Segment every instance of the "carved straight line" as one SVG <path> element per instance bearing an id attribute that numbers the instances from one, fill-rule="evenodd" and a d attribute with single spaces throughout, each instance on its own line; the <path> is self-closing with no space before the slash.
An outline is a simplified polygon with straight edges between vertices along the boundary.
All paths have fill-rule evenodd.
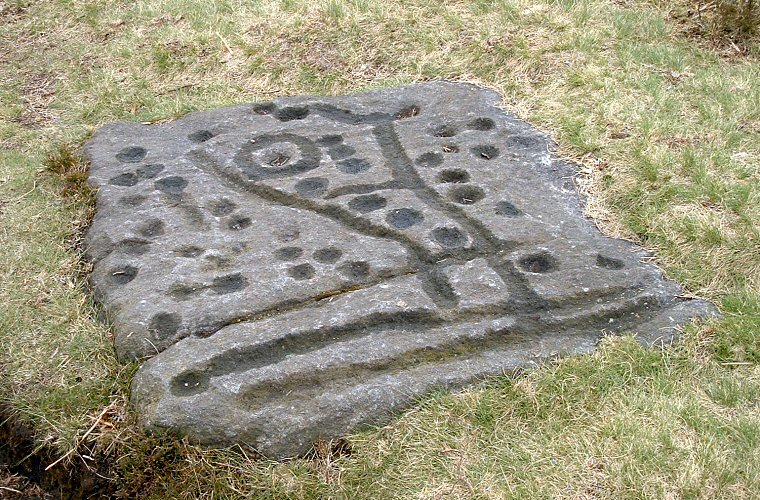
<path id="1" fill-rule="evenodd" d="M 200 152 L 217 172 L 237 188 L 242 188 L 268 201 L 285 206 L 293 206 L 314 212 L 332 219 L 355 231 L 368 235 L 397 241 L 413 253 L 421 278 L 423 291 L 439 306 L 445 309 L 455 307 L 460 300 L 445 276 L 433 267 L 438 263 L 430 252 L 417 242 L 396 231 L 391 230 L 355 216 L 341 207 L 332 205 L 324 206 L 261 184 L 251 184 L 220 168 L 213 159 Z M 461 209 L 443 201 L 435 190 L 427 186 L 417 172 L 402 147 L 391 121 L 387 119 L 372 129 L 393 176 L 392 184 L 402 183 L 406 189 L 412 189 L 422 202 L 449 216 L 461 224 L 473 237 L 475 245 L 483 250 L 458 251 L 460 259 L 471 255 L 484 256 L 516 247 L 516 243 L 505 243 L 497 238 L 482 224 L 468 217 Z M 514 287 L 514 293 L 525 297 L 524 303 L 536 305 L 540 303 L 537 297 L 510 265 L 496 265 L 495 270 L 509 287 Z M 351 112 L 332 108 L 325 116 L 339 116 L 345 123 L 358 123 L 353 120 L 345 121 Z M 365 185 L 358 190 L 374 189 L 377 185 Z M 457 255 L 456 251 L 450 251 L 445 257 Z M 366 123 L 376 123 L 373 118 Z M 327 108 L 322 107 L 320 113 Z"/>
<path id="2" fill-rule="evenodd" d="M 527 279 L 518 272 L 511 263 L 501 260 L 500 255 L 517 247 L 519 244 L 515 242 L 505 242 L 496 237 L 484 224 L 468 216 L 462 209 L 444 201 L 434 189 L 426 185 L 403 148 L 392 122 L 374 127 L 373 132 L 376 137 L 383 153 L 394 173 L 394 179 L 402 178 L 412 178 L 408 184 L 422 202 L 434 209 L 446 214 L 461 225 L 473 238 L 475 246 L 482 248 L 481 254 L 486 255 L 489 264 L 509 288 L 513 294 L 519 296 L 529 309 L 537 310 L 547 307 L 543 300 L 528 286 Z"/>
<path id="3" fill-rule="evenodd" d="M 279 302 L 269 307 L 248 313 L 236 315 L 216 323 L 202 326 L 191 335 L 202 338 L 208 338 L 226 327 L 240 323 L 257 321 L 277 315 L 301 310 L 313 307 L 321 307 L 326 301 L 345 294 L 371 288 L 390 279 L 416 274 L 415 270 L 405 268 L 392 273 L 378 273 L 375 278 L 356 285 L 347 285 L 343 288 L 329 290 L 304 299 L 292 299 Z"/>
<path id="4" fill-rule="evenodd" d="M 207 389 L 211 378 L 232 373 L 238 373 L 280 362 L 287 356 L 301 354 L 317 350 L 336 342 L 369 335 L 373 332 L 384 329 L 390 325 L 401 328 L 428 328 L 444 324 L 444 320 L 434 313 L 423 311 L 403 311 L 391 313 L 377 313 L 366 317 L 359 321 L 334 328 L 322 328 L 291 334 L 262 343 L 227 351 L 210 359 L 203 369 L 195 369 L 178 375 L 171 383 L 172 394 L 183 396 L 201 392 Z"/>
<path id="5" fill-rule="evenodd" d="M 458 360 L 463 360 L 493 349 L 527 337 L 525 333 L 516 329 L 488 330 L 484 336 L 476 339 L 464 337 L 445 344 L 423 347 L 404 352 L 395 357 L 366 362 L 357 362 L 344 366 L 338 366 L 318 371 L 298 372 L 279 380 L 258 382 L 242 389 L 237 404 L 250 410 L 282 400 L 313 398 L 325 393 L 328 388 L 333 391 L 358 385 L 380 374 L 395 376 L 411 369 Z"/>
<path id="6" fill-rule="evenodd" d="M 329 205 L 323 206 L 311 200 L 293 195 L 263 184 L 247 182 L 236 175 L 226 171 L 218 166 L 213 158 L 203 151 L 195 151 L 195 156 L 199 157 L 200 168 L 205 170 L 204 165 L 210 164 L 214 175 L 219 176 L 227 185 L 236 190 L 253 194 L 264 200 L 276 205 L 293 207 L 307 210 L 328 218 L 348 228 L 365 235 L 394 241 L 401 244 L 415 254 L 421 261 L 428 262 L 434 261 L 432 254 L 421 245 L 403 234 L 375 224 L 365 219 L 355 216 L 350 212 L 337 205 Z"/>
<path id="7" fill-rule="evenodd" d="M 504 348 L 508 343 L 538 337 L 554 328 L 568 330 L 587 322 L 589 318 L 585 316 L 571 320 L 557 320 L 519 316 L 518 326 L 496 330 L 488 328 L 484 336 L 456 338 L 442 344 L 425 346 L 408 350 L 393 357 L 366 362 L 360 361 L 344 366 L 337 366 L 318 371 L 305 371 L 297 372 L 280 380 L 268 380 L 257 382 L 241 390 L 239 403 L 251 409 L 276 402 L 285 398 L 289 400 L 311 398 L 324 393 L 328 384 L 332 390 L 355 386 L 379 374 L 395 376 L 406 371 L 423 366 L 470 359 L 487 352 Z M 640 318 L 632 319 L 626 318 L 627 314 L 649 303 L 648 297 L 640 297 L 628 303 L 616 304 L 614 308 L 592 317 L 593 326 L 601 331 L 609 327 L 609 319 L 623 316 L 624 320 L 618 321 L 615 330 L 620 331 L 637 322 Z M 652 310 L 647 316 L 653 317 L 657 314 Z"/>
<path id="8" fill-rule="evenodd" d="M 199 165 L 211 164 L 214 173 L 234 189 L 246 191 L 274 204 L 299 208 L 313 212 L 331 219 L 350 229 L 365 235 L 394 241 L 405 247 L 409 252 L 410 265 L 419 271 L 424 290 L 428 293 L 432 301 L 441 307 L 447 308 L 456 305 L 458 298 L 453 292 L 450 286 L 436 274 L 428 275 L 436 261 L 435 257 L 425 247 L 402 233 L 375 224 L 363 218 L 355 216 L 350 212 L 337 205 L 321 205 L 315 201 L 289 194 L 272 187 L 258 183 L 253 184 L 242 180 L 235 175 L 218 167 L 214 159 L 209 157 L 205 152 L 196 152 L 196 156 L 200 158 Z"/>
<path id="9" fill-rule="evenodd" d="M 253 185 L 249 187 L 253 193 L 267 200 L 278 203 L 284 206 L 294 206 L 312 211 L 330 218 L 356 231 L 366 235 L 393 240 L 405 246 L 410 253 L 410 265 L 418 270 L 422 284 L 422 288 L 436 305 L 443 308 L 450 308 L 456 306 L 459 300 L 445 276 L 434 269 L 435 258 L 426 248 L 410 238 L 398 232 L 376 225 L 369 221 L 355 216 L 341 207 L 332 205 L 324 207 L 318 204 L 283 192 L 275 188 L 262 185 Z"/>
<path id="10" fill-rule="evenodd" d="M 335 343 L 369 336 L 379 332 L 395 329 L 422 330 L 450 324 L 456 319 L 459 323 L 477 320 L 495 319 L 516 313 L 516 309 L 508 301 L 474 308 L 459 312 L 455 318 L 445 317 L 433 312 L 420 310 L 385 313 L 376 313 L 348 324 L 330 328 L 326 327 L 303 331 L 233 351 L 227 351 L 218 355 L 207 361 L 203 368 L 197 367 L 176 377 L 172 383 L 173 393 L 180 396 L 185 396 L 201 392 L 206 389 L 211 378 L 234 373 L 238 373 L 278 363 L 289 355 L 299 355 L 321 349 Z"/>
<path id="11" fill-rule="evenodd" d="M 400 181 L 392 180 L 383 183 L 369 184 L 357 184 L 339 187 L 332 190 L 323 197 L 326 199 L 333 199 L 340 196 L 355 194 L 366 194 L 381 190 L 400 189 L 406 189 L 404 185 Z"/>
<path id="12" fill-rule="evenodd" d="M 449 252 L 444 258 L 460 262 L 483 256 L 508 287 L 510 291 L 529 312 L 548 308 L 547 306 L 527 284 L 527 279 L 516 270 L 511 262 L 503 262 L 499 255 L 517 245 L 500 241 L 481 223 L 472 219 L 460 208 L 443 201 L 438 193 L 424 183 L 401 145 L 392 123 L 387 121 L 373 128 L 384 157 L 388 163 L 394 176 L 393 182 L 400 182 L 403 176 L 405 187 L 413 189 L 420 200 L 424 203 L 448 215 L 463 226 L 472 236 L 477 248 Z M 248 183 L 219 167 L 214 160 L 202 152 L 197 152 L 205 161 L 199 165 L 210 164 L 220 178 L 236 189 L 243 189 L 272 203 L 305 209 L 329 218 L 362 234 L 396 241 L 409 250 L 409 264 L 418 270 L 423 291 L 440 307 L 445 309 L 455 307 L 458 302 L 458 297 L 441 271 L 439 263 L 426 248 L 400 232 L 376 225 L 345 210 L 341 207 L 332 205 L 324 206 L 316 202 L 286 193 L 266 185 Z M 286 310 L 294 310 L 313 304 L 312 299 L 298 303 L 282 304 Z M 248 315 L 235 321 L 253 321 L 260 315 Z M 265 315 L 281 312 L 282 308 L 266 310 Z"/>
<path id="13" fill-rule="evenodd" d="M 321 103 L 313 103 L 306 105 L 308 109 L 313 111 L 323 117 L 341 123 L 355 125 L 373 125 L 393 121 L 396 117 L 387 113 L 375 112 L 365 115 L 353 113 L 352 111 L 340 108 L 329 104 Z"/>
<path id="14" fill-rule="evenodd" d="M 415 330 L 432 328 L 452 323 L 430 313 L 416 311 L 403 313 L 381 314 L 333 329 L 324 328 L 293 334 L 261 344 L 234 351 L 227 351 L 209 360 L 204 368 L 196 368 L 178 375 L 171 383 L 172 393 L 177 396 L 187 396 L 205 391 L 208 387 L 211 378 L 234 373 L 239 373 L 281 362 L 288 355 L 300 355 L 323 348 L 330 344 L 358 338 L 393 329 Z M 622 330 L 644 318 L 652 318 L 662 309 L 654 296 L 639 296 L 627 303 L 615 304 L 612 309 L 595 313 L 594 323 L 601 329 Z M 554 329 L 566 329 L 588 322 L 588 315 L 582 315 L 574 319 L 565 318 L 557 320 L 541 315 L 532 315 L 519 314 L 515 319 L 520 326 L 515 330 L 527 335 L 545 333 Z M 516 312 L 511 304 L 503 303 L 465 311 L 457 316 L 458 323 L 499 318 Z M 635 318 L 624 317 L 611 327 L 607 320 L 611 317 L 618 317 L 639 309 L 646 311 Z M 480 351 L 487 350 L 489 346 L 485 345 Z"/>

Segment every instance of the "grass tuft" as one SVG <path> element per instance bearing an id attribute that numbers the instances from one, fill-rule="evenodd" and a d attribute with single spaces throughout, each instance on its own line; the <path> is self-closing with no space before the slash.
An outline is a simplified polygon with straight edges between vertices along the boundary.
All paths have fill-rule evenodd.
<path id="1" fill-rule="evenodd" d="M 89 164 L 75 149 L 68 145 L 63 145 L 58 148 L 48 155 L 43 164 L 47 171 L 58 179 L 62 186 L 61 191 L 61 196 L 75 201 L 81 203 L 94 207 L 95 197 L 95 190 L 88 184 L 87 180 L 89 169 Z"/>
<path id="2" fill-rule="evenodd" d="M 756 0 L 701 0 L 688 2 L 682 0 L 678 0 L 669 7 L 673 10 L 673 18 L 681 23 L 681 31 L 686 35 L 698 41 L 706 41 L 717 47 L 722 54 L 733 56 L 747 54 L 754 50 L 760 41 L 760 3 Z"/>

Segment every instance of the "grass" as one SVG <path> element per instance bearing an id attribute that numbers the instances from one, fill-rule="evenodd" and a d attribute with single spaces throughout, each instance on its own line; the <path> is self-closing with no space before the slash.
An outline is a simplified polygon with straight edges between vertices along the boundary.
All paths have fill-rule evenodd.
<path id="1" fill-rule="evenodd" d="M 671 498 L 760 497 L 760 140 L 760 46 L 750 43 L 741 57 L 687 38 L 665 2 L 594 0 L 488 0 L 437 2 L 427 0 L 135 1 L 12 0 L 0 2 L 0 365 L 0 400 L 36 430 L 38 443 L 54 446 L 67 461 L 105 463 L 120 492 L 154 498 L 339 498 L 666 497 Z M 172 438 L 141 436 L 125 403 L 134 366 L 119 366 L 112 351 L 110 333 L 88 295 L 77 243 L 92 212 L 92 197 L 81 184 L 84 169 L 74 151 L 99 125 L 114 120 L 152 121 L 172 119 L 191 111 L 291 94 L 336 94 L 435 78 L 473 81 L 500 91 L 505 107 L 553 135 L 563 155 L 582 164 L 581 190 L 589 197 L 588 211 L 607 234 L 630 238 L 653 250 L 666 275 L 721 306 L 724 320 L 686 329 L 679 346 L 648 352 L 628 338 L 606 341 L 596 355 L 557 362 L 514 379 L 499 379 L 456 395 L 435 394 L 387 426 L 350 436 L 351 455 L 322 446 L 312 458 L 279 463 L 253 459 L 239 450 L 202 450 Z"/>

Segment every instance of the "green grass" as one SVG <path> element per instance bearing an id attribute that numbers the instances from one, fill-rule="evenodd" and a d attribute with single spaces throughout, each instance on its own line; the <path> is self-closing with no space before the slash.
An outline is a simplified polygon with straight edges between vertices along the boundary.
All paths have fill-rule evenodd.
<path id="1" fill-rule="evenodd" d="M 426 0 L 138 1 L 0 1 L 0 369 L 0 399 L 36 429 L 38 439 L 74 459 L 85 454 L 109 463 L 122 491 L 154 498 L 326 497 L 418 498 L 593 497 L 748 498 L 760 496 L 760 71 L 757 44 L 739 58 L 684 37 L 663 2 L 489 0 L 440 2 Z M 119 366 L 111 350 L 110 332 L 88 295 L 77 243 L 92 211 L 90 197 L 81 190 L 75 160 L 64 155 L 102 124 L 114 120 L 153 121 L 170 119 L 191 111 L 291 94 L 336 94 L 435 78 L 473 81 L 500 91 L 505 107 L 552 134 L 564 155 L 582 164 L 581 188 L 589 197 L 588 211 L 607 234 L 631 238 L 655 252 L 658 264 L 691 293 L 711 298 L 721 307 L 725 319 L 686 330 L 680 345 L 660 351 L 642 350 L 630 339 L 608 341 L 596 355 L 561 361 L 514 379 L 500 379 L 459 394 L 433 396 L 389 425 L 350 436 L 351 456 L 320 452 L 313 458 L 280 463 L 251 459 L 238 450 L 207 451 L 165 437 L 142 437 L 125 405 L 133 366 Z"/>

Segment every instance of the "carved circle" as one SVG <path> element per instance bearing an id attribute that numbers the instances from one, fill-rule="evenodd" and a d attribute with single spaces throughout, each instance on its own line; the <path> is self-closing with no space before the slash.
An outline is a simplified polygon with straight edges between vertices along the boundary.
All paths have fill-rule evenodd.
<path id="1" fill-rule="evenodd" d="M 222 295 L 236 292 L 246 288 L 249 284 L 248 280 L 240 272 L 228 275 L 216 277 L 213 280 L 210 286 L 210 290 L 219 295 Z"/>
<path id="2" fill-rule="evenodd" d="M 296 259 L 300 257 L 303 253 L 303 249 L 301 247 L 291 246 L 289 247 L 285 247 L 279 248 L 275 250 L 274 255 L 277 259 L 285 261 L 291 261 Z"/>
<path id="3" fill-rule="evenodd" d="M 188 139 L 192 142 L 197 143 L 202 143 L 207 141 L 214 137 L 214 134 L 208 130 L 198 130 L 188 135 Z"/>
<path id="4" fill-rule="evenodd" d="M 388 203 L 386 198 L 375 194 L 370 194 L 368 195 L 361 195 L 357 196 L 350 201 L 349 200 L 348 207 L 352 210 L 362 213 L 368 213 L 385 207 Z"/>
<path id="5" fill-rule="evenodd" d="M 148 330 L 153 333 L 159 338 L 165 339 L 174 336 L 181 325 L 181 318 L 179 314 L 162 312 L 157 314 L 152 317 L 149 323 Z"/>
<path id="6" fill-rule="evenodd" d="M 163 221 L 154 218 L 149 220 L 143 224 L 138 228 L 137 232 L 144 237 L 149 238 L 153 238 L 164 234 L 164 229 L 165 225 Z"/>
<path id="7" fill-rule="evenodd" d="M 335 247 L 326 247 L 316 250 L 313 254 L 313 256 L 316 261 L 325 264 L 331 264 L 335 263 L 342 257 L 343 253 L 341 250 Z"/>
<path id="8" fill-rule="evenodd" d="M 276 108 L 275 103 L 269 101 L 262 102 L 256 103 L 252 105 L 252 110 L 255 114 L 262 115 L 267 115 L 272 113 Z"/>
<path id="9" fill-rule="evenodd" d="M 329 148 L 328 153 L 333 160 L 339 160 L 350 157 L 356 153 L 356 150 L 352 147 L 344 144 L 340 144 Z"/>
<path id="10" fill-rule="evenodd" d="M 519 216 L 524 213 L 508 201 L 504 200 L 497 203 L 495 210 L 496 214 L 501 215 L 507 217 L 515 217 Z"/>
<path id="11" fill-rule="evenodd" d="M 124 265 L 111 269 L 110 274 L 110 279 L 113 283 L 118 285 L 122 285 L 126 284 L 130 282 L 135 278 L 138 273 L 138 269 L 134 266 L 130 265 Z"/>
<path id="12" fill-rule="evenodd" d="M 305 263 L 290 267 L 288 270 L 288 273 L 290 277 L 296 280 L 306 280 L 311 279 L 315 274 L 315 269 L 311 264 Z"/>
<path id="13" fill-rule="evenodd" d="M 432 232 L 432 238 L 440 245 L 447 248 L 455 248 L 464 246 L 468 240 L 466 236 L 460 229 L 453 227 L 437 227 Z"/>
<path id="14" fill-rule="evenodd" d="M 344 276 L 353 280 L 363 280 L 370 276 L 371 269 L 369 263 L 365 261 L 352 261 L 341 265 L 339 269 Z"/>
<path id="15" fill-rule="evenodd" d="M 293 107 L 287 107 L 278 109 L 273 112 L 273 115 L 279 120 L 284 122 L 289 121 L 295 120 L 299 120 L 303 119 L 307 117 L 309 113 L 308 107 L 302 106 L 295 106 Z"/>
<path id="16" fill-rule="evenodd" d="M 313 177 L 298 181 L 294 186 L 297 193 L 302 196 L 308 198 L 314 198 L 321 197 L 326 192 L 329 182 L 326 178 L 318 177 Z"/>
<path id="17" fill-rule="evenodd" d="M 228 229 L 235 231 L 242 230 L 252 225 L 252 221 L 249 217 L 241 215 L 236 215 L 231 217 L 227 224 Z"/>
<path id="18" fill-rule="evenodd" d="M 418 210 L 407 208 L 402 208 L 400 209 L 396 209 L 389 211 L 386 215 L 386 220 L 388 224 L 397 229 L 406 229 L 420 223 L 424 220 L 423 214 Z"/>
<path id="19" fill-rule="evenodd" d="M 598 254 L 596 260 L 596 266 L 611 270 L 619 270 L 624 268 L 626 266 L 622 260 L 605 256 Z"/>
<path id="20" fill-rule="evenodd" d="M 235 155 L 233 161 L 246 179 L 254 182 L 262 180 L 287 177 L 304 173 L 319 167 L 322 154 L 316 144 L 307 138 L 296 134 L 285 133 L 266 134 L 255 137 L 243 145 Z M 291 161 L 297 154 L 301 154 L 298 161 Z M 290 151 L 286 146 L 290 144 L 294 145 Z M 283 162 L 284 156 L 289 157 Z M 268 151 L 271 147 L 272 151 Z"/>
<path id="21" fill-rule="evenodd" d="M 500 152 L 498 148 L 492 145 L 479 145 L 471 148 L 471 153 L 478 158 L 486 160 L 490 160 L 495 158 L 499 156 Z"/>
<path id="22" fill-rule="evenodd" d="M 193 245 L 186 245 L 177 248 L 173 251 L 181 257 L 188 258 L 194 258 L 199 256 L 204 253 L 205 250 L 203 248 Z"/>
<path id="23" fill-rule="evenodd" d="M 469 182 L 470 178 L 469 174 L 466 170 L 462 169 L 450 169 L 440 172 L 438 178 L 439 182 L 444 183 L 465 183 Z"/>
<path id="24" fill-rule="evenodd" d="M 180 176 L 168 176 L 160 179 L 154 182 L 154 188 L 168 194 L 180 194 L 185 189 L 188 184 L 187 180 Z"/>
<path id="25" fill-rule="evenodd" d="M 237 208 L 237 204 L 230 200 L 226 198 L 221 198 L 221 199 L 213 201 L 208 204 L 208 209 L 211 214 L 216 217 L 222 217 L 230 214 Z"/>
<path id="26" fill-rule="evenodd" d="M 150 247 L 150 242 L 146 240 L 138 238 L 127 238 L 118 242 L 117 247 L 118 251 L 128 255 L 139 256 L 148 252 Z"/>
<path id="27" fill-rule="evenodd" d="M 131 172 L 127 172 L 129 173 L 124 173 L 109 179 L 109 184 L 119 186 L 126 187 L 130 187 L 135 186 L 138 182 L 138 176 Z"/>
<path id="28" fill-rule="evenodd" d="M 435 137 L 452 137 L 457 134 L 457 130 L 455 126 L 451 124 L 442 124 L 432 128 L 430 131 L 430 134 Z"/>
<path id="29" fill-rule="evenodd" d="M 558 262 L 552 255 L 545 251 L 524 256 L 517 261 L 520 268 L 527 272 L 541 274 L 553 272 L 558 269 Z"/>
<path id="30" fill-rule="evenodd" d="M 345 173 L 352 174 L 357 174 L 367 170 L 371 168 L 371 164 L 366 160 L 362 158 L 348 158 L 337 163 L 337 168 L 341 171 Z"/>
<path id="31" fill-rule="evenodd" d="M 485 117 L 482 117 L 474 119 L 467 124 L 467 128 L 474 130 L 481 131 L 487 131 L 492 129 L 495 127 L 495 123 L 493 119 Z"/>
<path id="32" fill-rule="evenodd" d="M 116 156 L 117 159 L 122 162 L 131 163 L 139 162 L 144 159 L 147 154 L 147 150 L 144 148 L 136 146 L 133 146 L 124 148 L 117 153 Z"/>
<path id="33" fill-rule="evenodd" d="M 482 200 L 485 196 L 485 192 L 480 187 L 468 185 L 466 186 L 456 186 L 449 191 L 449 198 L 455 203 L 463 205 L 469 205 L 474 204 Z"/>
<path id="34" fill-rule="evenodd" d="M 437 167 L 443 163 L 444 159 L 442 154 L 438 152 L 427 152 L 419 156 L 415 161 L 416 164 L 422 167 L 429 168 Z"/>
<path id="35" fill-rule="evenodd" d="M 409 105 L 399 110 L 394 116 L 398 119 L 404 119 L 413 117 L 419 115 L 420 111 L 421 111 L 419 105 Z"/>

